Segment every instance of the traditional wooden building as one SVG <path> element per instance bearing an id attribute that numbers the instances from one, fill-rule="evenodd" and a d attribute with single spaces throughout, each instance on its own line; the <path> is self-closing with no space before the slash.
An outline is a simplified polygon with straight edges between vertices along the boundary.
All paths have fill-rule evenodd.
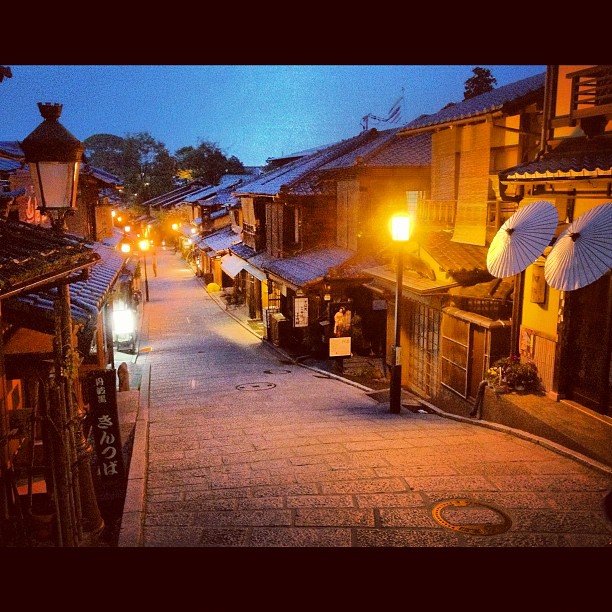
<path id="1" fill-rule="evenodd" d="M 31 545 L 35 541 L 33 512 L 34 467 L 42 472 L 48 512 L 53 518 L 54 535 L 46 537 L 69 546 L 79 544 L 83 528 L 81 506 L 75 502 L 79 494 L 79 482 L 75 475 L 76 447 L 78 435 L 75 429 L 77 408 L 73 400 L 75 377 L 73 347 L 76 341 L 70 321 L 69 285 L 83 280 L 100 257 L 84 240 L 70 235 L 59 235 L 53 230 L 23 222 L 0 219 L 0 500 L 0 540 L 3 545 Z M 23 327 L 5 316 L 5 303 L 47 290 L 54 292 L 50 307 L 53 311 L 54 322 L 51 326 L 52 342 L 41 344 L 35 354 L 20 351 L 7 356 L 6 344 L 17 344 L 17 335 L 22 332 Z M 21 495 L 16 466 L 19 460 L 31 470 L 25 475 L 26 490 Z M 36 452 L 37 441 L 42 443 L 42 456 Z M 27 322 L 28 329 L 37 324 L 35 317 Z M 85 529 L 96 529 L 99 525 L 85 525 Z"/>
<path id="2" fill-rule="evenodd" d="M 537 364 L 545 391 L 551 398 L 575 405 L 579 409 L 587 408 L 603 415 L 612 416 L 612 275 L 609 270 L 594 281 L 575 288 L 564 283 L 559 273 L 553 286 L 545 278 L 545 266 L 562 232 L 586 214 L 612 202 L 612 65 L 550 65 L 547 70 L 540 144 L 535 154 L 518 164 L 508 166 L 499 172 L 500 192 L 523 208 L 534 201 L 546 201 L 553 204 L 558 214 L 559 224 L 550 246 L 520 276 L 520 332 L 513 350 Z M 612 242 L 609 234 L 598 239 L 601 255 L 585 255 L 585 261 L 575 263 L 588 269 L 590 257 L 601 257 L 610 267 Z M 566 274 L 570 274 L 573 263 L 568 259 Z"/>

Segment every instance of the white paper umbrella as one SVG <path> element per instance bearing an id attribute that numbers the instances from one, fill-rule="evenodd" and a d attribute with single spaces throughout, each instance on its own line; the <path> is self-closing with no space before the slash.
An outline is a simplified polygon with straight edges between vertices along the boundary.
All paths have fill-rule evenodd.
<path id="1" fill-rule="evenodd" d="M 544 270 L 545 279 L 550 286 L 560 290 L 569 291 L 581 288 L 595 281 L 612 269 L 612 201 L 591 209 L 581 215 L 559 236 L 546 260 Z"/>
<path id="2" fill-rule="evenodd" d="M 558 214 L 553 204 L 547 201 L 536 201 L 516 211 L 500 228 L 492 241 L 487 254 L 487 268 L 492 275 L 499 278 L 511 277 L 523 271 L 539 257 L 550 243 L 558 224 Z"/>

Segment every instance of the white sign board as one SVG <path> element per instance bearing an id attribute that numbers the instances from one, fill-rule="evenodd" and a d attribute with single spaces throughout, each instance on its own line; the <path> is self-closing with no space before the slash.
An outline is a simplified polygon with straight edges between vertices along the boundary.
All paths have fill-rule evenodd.
<path id="1" fill-rule="evenodd" d="M 308 327 L 308 297 L 294 297 L 294 327 Z"/>

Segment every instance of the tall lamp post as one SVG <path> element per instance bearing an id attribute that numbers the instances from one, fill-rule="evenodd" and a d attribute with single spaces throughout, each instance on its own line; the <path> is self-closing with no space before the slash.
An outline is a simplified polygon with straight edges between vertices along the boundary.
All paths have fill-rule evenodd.
<path id="1" fill-rule="evenodd" d="M 149 290 L 147 272 L 146 253 L 149 248 L 149 243 L 148 239 L 143 239 L 139 241 L 139 247 L 143 255 L 144 265 L 145 292 L 145 298 L 148 303 L 149 300 Z"/>
<path id="2" fill-rule="evenodd" d="M 55 374 L 53 378 L 50 408 L 50 417 L 54 425 L 49 437 L 54 468 L 54 494 L 58 512 L 59 544 L 69 546 L 79 545 L 84 541 L 95 541 L 105 526 L 96 500 L 90 461 L 93 450 L 83 434 L 82 423 L 84 416 L 75 395 L 79 384 L 76 378 L 77 360 L 75 353 L 70 306 L 70 293 L 68 281 L 58 285 L 55 313 Z M 53 230 L 60 234 L 66 230 L 66 216 L 76 208 L 76 201 L 79 170 L 83 155 L 83 144 L 58 122 L 63 104 L 37 103 L 44 121 L 20 143 L 30 170 L 41 213 L 48 216 Z"/>
<path id="3" fill-rule="evenodd" d="M 406 213 L 397 213 L 391 217 L 391 229 L 392 239 L 398 245 L 397 260 L 396 291 L 395 296 L 394 344 L 392 347 L 392 361 L 390 391 L 390 413 L 399 414 L 401 410 L 401 343 L 400 339 L 401 323 L 401 303 L 403 280 L 403 251 L 404 245 L 410 238 L 410 216 Z"/>

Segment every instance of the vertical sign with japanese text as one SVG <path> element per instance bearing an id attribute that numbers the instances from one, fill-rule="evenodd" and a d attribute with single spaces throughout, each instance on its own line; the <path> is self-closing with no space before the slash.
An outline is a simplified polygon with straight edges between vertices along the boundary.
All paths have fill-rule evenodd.
<path id="1" fill-rule="evenodd" d="M 294 297 L 294 327 L 308 327 L 308 297 Z"/>
<path id="2" fill-rule="evenodd" d="M 100 479 L 103 486 L 109 490 L 125 484 L 125 471 L 117 407 L 116 388 L 116 369 L 109 370 L 99 370 L 91 373 L 88 378 L 88 387 L 90 402 L 90 419 L 98 463 Z"/>

